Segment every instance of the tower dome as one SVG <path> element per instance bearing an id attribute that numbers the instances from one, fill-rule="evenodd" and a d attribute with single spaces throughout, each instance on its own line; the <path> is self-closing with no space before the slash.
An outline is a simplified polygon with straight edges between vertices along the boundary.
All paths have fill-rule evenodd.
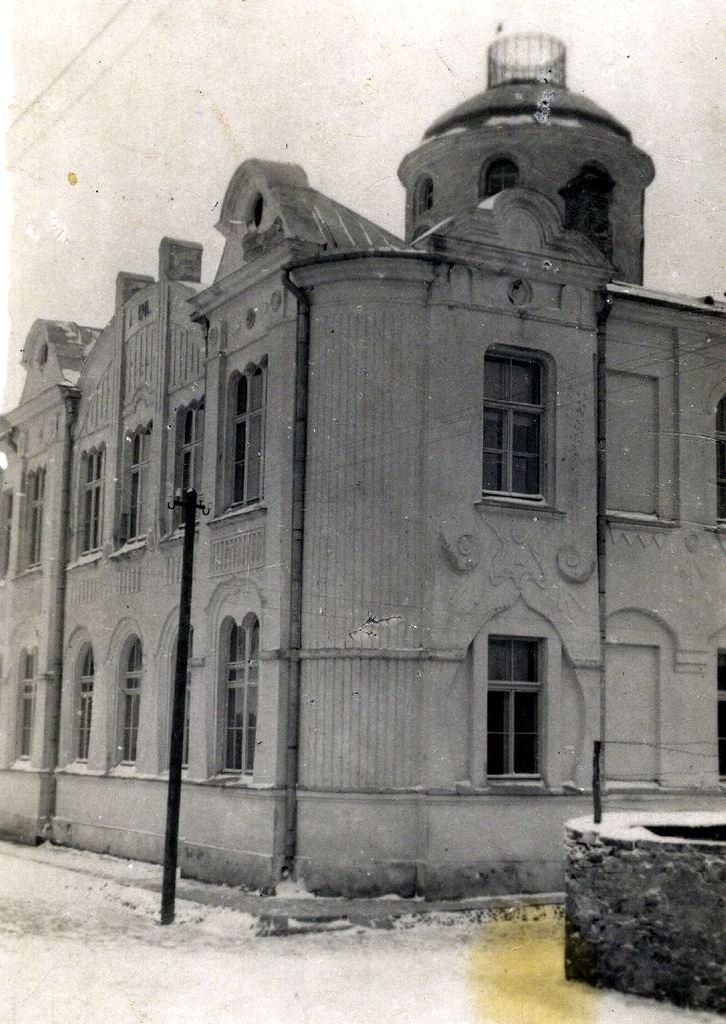
<path id="1" fill-rule="evenodd" d="M 630 131 L 590 99 L 566 89 L 566 48 L 560 40 L 540 33 L 498 37 L 488 48 L 487 89 L 441 116 L 425 131 L 421 145 L 403 159 L 398 174 L 407 191 L 406 238 L 411 241 L 443 219 L 475 206 L 508 187 L 527 188 L 542 193 L 555 203 L 566 226 L 583 232 L 613 264 L 615 277 L 636 283 L 642 282 L 643 195 L 655 172 L 650 158 L 632 144 Z"/>

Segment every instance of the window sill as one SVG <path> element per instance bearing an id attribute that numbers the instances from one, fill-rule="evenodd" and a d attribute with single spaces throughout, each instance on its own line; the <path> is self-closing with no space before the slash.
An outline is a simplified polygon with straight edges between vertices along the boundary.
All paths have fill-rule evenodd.
<path id="1" fill-rule="evenodd" d="M 66 567 L 67 572 L 85 565 L 97 563 L 102 557 L 102 550 L 96 550 L 96 551 L 85 553 L 72 562 L 68 563 Z"/>
<path id="2" fill-rule="evenodd" d="M 209 520 L 209 526 L 214 527 L 220 525 L 225 522 L 236 519 L 240 517 L 253 517 L 266 515 L 267 510 L 267 506 L 263 501 L 248 505 L 237 505 L 231 507 L 219 515 L 214 517 Z"/>
<path id="3" fill-rule="evenodd" d="M 11 766 L 12 770 L 27 772 L 38 770 L 32 764 L 30 758 L 24 756 L 17 759 Z"/>
<path id="4" fill-rule="evenodd" d="M 36 565 L 28 567 L 17 572 L 15 578 L 17 580 L 34 577 L 42 574 L 42 564 L 36 564 Z"/>
<path id="5" fill-rule="evenodd" d="M 521 777 L 490 777 L 487 783 L 489 792 L 496 795 L 513 794 L 519 795 L 528 794 L 541 794 L 549 791 L 542 777 L 536 776 L 523 776 Z"/>
<path id="6" fill-rule="evenodd" d="M 255 789 L 270 788 L 266 786 L 254 783 L 252 775 L 248 775 L 230 772 L 228 773 L 220 773 L 204 781 L 205 785 L 223 788 Z"/>
<path id="7" fill-rule="evenodd" d="M 528 498 L 517 498 L 507 495 L 501 495 L 485 494 L 473 504 L 480 510 L 487 508 L 505 508 L 509 510 L 515 510 L 526 513 L 536 519 L 540 516 L 548 518 L 562 518 L 567 513 L 547 504 L 544 499 Z"/>
<path id="8" fill-rule="evenodd" d="M 606 518 L 608 525 L 627 526 L 639 527 L 647 526 L 658 529 L 674 529 L 680 526 L 679 521 L 663 519 L 655 515 L 640 513 L 634 513 L 606 510 Z"/>
<path id="9" fill-rule="evenodd" d="M 145 548 L 147 543 L 145 535 L 126 542 L 118 549 L 109 555 L 110 560 L 119 559 Z"/>
<path id="10" fill-rule="evenodd" d="M 136 778 L 138 774 L 137 769 L 135 764 L 127 763 L 121 763 L 110 769 L 107 774 L 109 777 L 128 778 Z"/>

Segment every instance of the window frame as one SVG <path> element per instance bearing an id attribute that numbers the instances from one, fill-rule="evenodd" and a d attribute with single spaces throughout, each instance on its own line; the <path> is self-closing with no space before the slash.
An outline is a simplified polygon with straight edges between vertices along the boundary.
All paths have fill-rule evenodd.
<path id="1" fill-rule="evenodd" d="M 726 523 L 726 395 L 724 395 L 717 404 L 715 418 L 716 470 L 716 517 L 717 523 Z"/>
<path id="2" fill-rule="evenodd" d="M 10 488 L 4 488 L 0 494 L 0 579 L 6 578 L 10 570 L 10 559 L 12 539 L 12 534 L 14 499 L 14 491 Z"/>
<path id="3" fill-rule="evenodd" d="M 505 498 L 517 501 L 545 502 L 548 494 L 547 428 L 548 406 L 548 366 L 542 357 L 528 350 L 502 350 L 495 348 L 487 351 L 484 356 L 482 388 L 481 483 L 482 498 Z M 536 369 L 537 390 L 539 401 L 535 403 L 518 401 L 511 396 L 512 365 Z M 533 418 L 536 422 L 537 452 L 515 450 L 515 420 L 516 416 Z M 528 491 L 514 490 L 515 461 L 517 457 L 526 461 L 536 459 L 537 489 Z M 504 398 L 495 398 L 487 395 L 487 366 L 497 363 L 507 368 L 506 378 L 510 396 Z M 503 413 L 500 448 L 487 444 L 487 413 Z M 485 487 L 487 470 L 486 463 L 487 456 L 501 456 L 501 487 Z"/>
<path id="4" fill-rule="evenodd" d="M 717 770 L 720 779 L 726 780 L 726 648 L 717 649 L 717 667 L 716 678 L 717 700 Z"/>
<path id="5" fill-rule="evenodd" d="M 83 454 L 81 465 L 82 469 L 80 510 L 79 555 L 89 554 L 101 549 L 103 537 L 104 472 L 105 468 L 105 448 L 102 444 L 98 449 L 94 448 Z"/>
<path id="6" fill-rule="evenodd" d="M 478 187 L 478 196 L 480 201 L 490 198 L 510 188 L 515 188 L 519 186 L 519 177 L 520 173 L 518 164 L 513 158 L 505 154 L 497 154 L 482 165 L 480 169 Z M 499 180 L 494 181 L 497 175 Z"/>
<path id="7" fill-rule="evenodd" d="M 22 650 L 20 660 L 19 713 L 17 739 L 19 760 L 29 761 L 32 755 L 37 689 L 36 679 L 37 675 L 37 648 Z"/>
<path id="8" fill-rule="evenodd" d="M 223 713 L 222 731 L 221 770 L 223 774 L 232 774 L 249 778 L 253 776 L 259 715 L 260 663 L 260 622 L 256 615 L 250 611 L 239 624 L 232 616 L 225 619 L 220 630 L 221 678 L 223 693 L 222 709 Z M 242 723 L 230 727 L 230 715 L 232 711 L 238 715 L 240 710 L 238 694 L 241 694 L 241 711 Z M 254 719 L 251 724 L 250 698 L 253 693 L 254 697 L 252 715 Z M 233 645 L 237 656 L 235 660 L 231 658 Z M 240 648 L 240 637 L 244 637 L 244 645 Z"/>
<path id="9" fill-rule="evenodd" d="M 127 433 L 126 437 L 131 446 L 127 456 L 128 464 L 126 480 L 125 523 L 123 542 L 138 540 L 146 536 L 143 528 L 145 497 L 148 479 L 149 451 L 153 422 L 147 425 L 138 427 L 131 433 Z"/>
<path id="10" fill-rule="evenodd" d="M 188 769 L 192 674 L 191 663 L 193 656 L 194 627 L 190 625 L 189 632 L 188 656 L 186 676 L 184 715 L 184 725 L 182 745 L 182 769 Z M 176 670 L 176 655 L 178 643 L 178 630 L 174 636 L 170 650 L 169 669 L 168 726 L 166 730 L 166 742 L 163 748 L 165 755 L 163 769 L 167 770 L 169 766 L 171 736 Z"/>
<path id="11" fill-rule="evenodd" d="M 228 403 L 230 418 L 229 443 L 228 493 L 227 508 L 241 508 L 258 504 L 263 500 L 266 432 L 267 382 L 267 365 L 262 362 L 248 365 L 242 373 L 233 373 L 229 379 Z M 250 403 L 253 395 L 253 382 L 257 380 L 261 380 L 259 387 L 259 404 L 251 407 Z M 259 442 L 257 457 L 249 458 L 248 453 L 253 450 L 252 432 L 257 430 Z M 255 488 L 255 477 L 250 475 L 254 465 L 257 471 Z M 244 390 L 244 400 L 240 396 Z"/>
<path id="12" fill-rule="evenodd" d="M 542 778 L 542 743 L 544 719 L 543 695 L 543 638 L 493 633 L 487 639 L 487 756 L 485 770 L 487 779 L 500 781 L 515 780 L 538 780 Z M 510 665 L 514 664 L 514 645 L 529 647 L 530 653 L 534 653 L 536 679 L 493 678 L 493 646 L 508 644 Z M 536 723 L 534 732 L 516 728 L 516 697 L 522 693 L 536 696 L 535 707 Z M 516 771 L 517 737 L 534 736 L 534 771 Z M 492 730 L 492 697 L 495 693 L 508 695 L 506 732 Z M 505 771 L 493 771 L 491 765 L 493 757 L 493 736 L 504 736 L 502 762 L 506 761 Z M 510 669 L 510 673 L 513 677 L 516 673 Z"/>
<path id="13" fill-rule="evenodd" d="M 121 665 L 122 671 L 120 690 L 120 709 L 119 720 L 120 740 L 119 747 L 121 755 L 119 764 L 133 766 L 137 764 L 143 672 L 143 645 L 138 635 L 133 635 L 124 646 Z"/>
<path id="14" fill-rule="evenodd" d="M 417 219 L 424 216 L 432 210 L 434 205 L 434 182 L 430 173 L 422 173 L 416 180 L 413 190 L 413 218 Z"/>
<path id="15" fill-rule="evenodd" d="M 27 474 L 26 481 L 26 518 L 25 569 L 36 568 L 42 564 L 43 529 L 44 504 L 45 500 L 45 467 L 38 467 Z"/>
<path id="16" fill-rule="evenodd" d="M 186 406 L 182 406 L 177 410 L 174 476 L 174 493 L 181 492 L 182 496 L 191 488 L 200 493 L 202 482 L 204 435 L 205 402 L 203 396 L 199 401 L 195 401 Z M 183 520 L 183 508 L 176 505 L 172 511 L 172 524 L 174 528 L 180 526 Z M 190 424 L 189 439 L 187 439 L 187 424 Z"/>
<path id="17" fill-rule="evenodd" d="M 76 713 L 76 733 L 74 738 L 75 758 L 77 762 L 86 763 L 88 759 L 92 721 L 94 687 L 95 677 L 95 663 L 92 645 L 89 641 L 82 648 L 79 654 L 77 662 Z"/>

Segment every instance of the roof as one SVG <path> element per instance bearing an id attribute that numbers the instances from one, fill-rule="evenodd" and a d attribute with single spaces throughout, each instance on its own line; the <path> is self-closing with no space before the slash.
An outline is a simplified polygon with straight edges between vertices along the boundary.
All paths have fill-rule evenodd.
<path id="1" fill-rule="evenodd" d="M 454 108 L 435 121 L 424 134 L 424 140 L 437 137 L 453 130 L 478 128 L 492 120 L 526 115 L 534 118 L 536 113 L 546 106 L 548 113 L 547 120 L 554 123 L 573 120 L 600 125 L 631 141 L 631 132 L 611 115 L 592 101 L 561 86 L 528 82 L 509 82 L 486 90 Z"/>

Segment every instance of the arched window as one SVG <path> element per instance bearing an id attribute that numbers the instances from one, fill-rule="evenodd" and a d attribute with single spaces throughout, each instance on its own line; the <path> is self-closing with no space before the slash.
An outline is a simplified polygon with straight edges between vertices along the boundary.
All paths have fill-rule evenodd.
<path id="1" fill-rule="evenodd" d="M 224 656 L 224 677 L 226 689 L 226 713 L 224 771 L 253 773 L 258 707 L 259 659 L 259 623 L 255 615 L 248 615 L 241 625 L 229 620 L 223 628 L 222 637 Z"/>
<path id="2" fill-rule="evenodd" d="M 174 491 L 182 491 L 182 497 L 191 488 L 199 492 L 201 487 L 204 425 L 204 398 L 198 403 L 193 403 L 187 408 L 179 408 L 177 416 L 176 451 Z M 180 524 L 183 517 L 183 509 L 179 506 L 175 506 L 173 513 L 174 526 Z"/>
<path id="3" fill-rule="evenodd" d="M 264 442 L 265 374 L 263 367 L 257 366 L 249 369 L 237 379 L 233 390 L 233 459 L 231 489 L 231 504 L 250 504 L 260 500 L 262 496 L 262 471 Z"/>
<path id="4" fill-rule="evenodd" d="M 513 160 L 503 157 L 499 157 L 482 166 L 479 178 L 479 198 L 484 199 L 495 195 L 506 189 L 518 187 L 519 173 L 517 165 Z"/>
<path id="5" fill-rule="evenodd" d="M 83 456 L 82 463 L 81 531 L 80 538 L 80 554 L 88 553 L 99 549 L 102 541 L 102 517 L 103 513 L 102 500 L 104 469 L 104 451 L 102 447 L 99 451 L 93 450 Z"/>
<path id="6" fill-rule="evenodd" d="M 717 495 L 717 517 L 719 521 L 726 521 L 726 395 L 718 402 L 716 417 L 716 473 Z"/>
<path id="7" fill-rule="evenodd" d="M 94 660 L 92 647 L 89 643 L 85 648 L 79 661 L 79 669 L 77 706 L 78 726 L 76 756 L 79 761 L 84 761 L 88 759 L 92 713 L 94 681 Z"/>
<path id="8" fill-rule="evenodd" d="M 37 667 L 36 663 L 37 651 L 33 650 L 22 651 L 20 665 L 21 684 L 20 691 L 20 714 L 18 744 L 19 757 L 23 759 L 29 759 L 31 755 L 36 697 L 36 684 L 35 680 Z"/>
<path id="9" fill-rule="evenodd" d="M 189 628 L 188 654 L 183 723 L 182 767 L 188 766 L 189 750 L 190 701 L 191 673 L 190 663 L 193 656 L 193 627 Z M 171 670 L 170 674 L 169 725 L 167 740 L 170 742 L 176 674 L 176 657 L 178 642 L 178 633 L 171 647 L 170 666 Z M 169 762 L 169 751 L 167 748 L 166 761 Z"/>
<path id="10" fill-rule="evenodd" d="M 9 570 L 12 529 L 13 505 L 13 491 L 5 488 L 0 495 L 0 578 L 4 578 Z"/>
<path id="11" fill-rule="evenodd" d="M 422 175 L 417 181 L 414 188 L 413 207 L 413 214 L 415 218 L 422 216 L 433 208 L 434 198 L 434 186 L 432 178 L 428 175 Z"/>
<path id="12" fill-rule="evenodd" d="M 121 741 L 122 763 L 132 764 L 136 763 L 139 725 L 142 669 L 142 645 L 138 637 L 134 637 L 127 651 L 123 666 L 122 690 L 121 699 L 122 707 L 121 728 L 122 734 Z"/>
<path id="13" fill-rule="evenodd" d="M 26 554 L 26 568 L 40 564 L 42 555 L 43 520 L 44 508 L 45 468 L 39 468 L 28 473 L 26 487 L 26 542 L 25 546 Z"/>
<path id="14" fill-rule="evenodd" d="M 581 170 L 560 192 L 565 202 L 565 227 L 579 231 L 592 241 L 607 258 L 612 257 L 612 233 L 610 219 L 610 203 L 615 182 L 605 168 L 595 163 L 587 163 Z"/>
<path id="15" fill-rule="evenodd" d="M 127 472 L 124 499 L 125 511 L 122 515 L 119 540 L 123 543 L 135 539 L 143 535 L 145 522 L 144 511 L 146 483 L 152 425 L 138 428 L 133 434 L 126 434 L 126 441 L 129 446 L 127 453 Z"/>

